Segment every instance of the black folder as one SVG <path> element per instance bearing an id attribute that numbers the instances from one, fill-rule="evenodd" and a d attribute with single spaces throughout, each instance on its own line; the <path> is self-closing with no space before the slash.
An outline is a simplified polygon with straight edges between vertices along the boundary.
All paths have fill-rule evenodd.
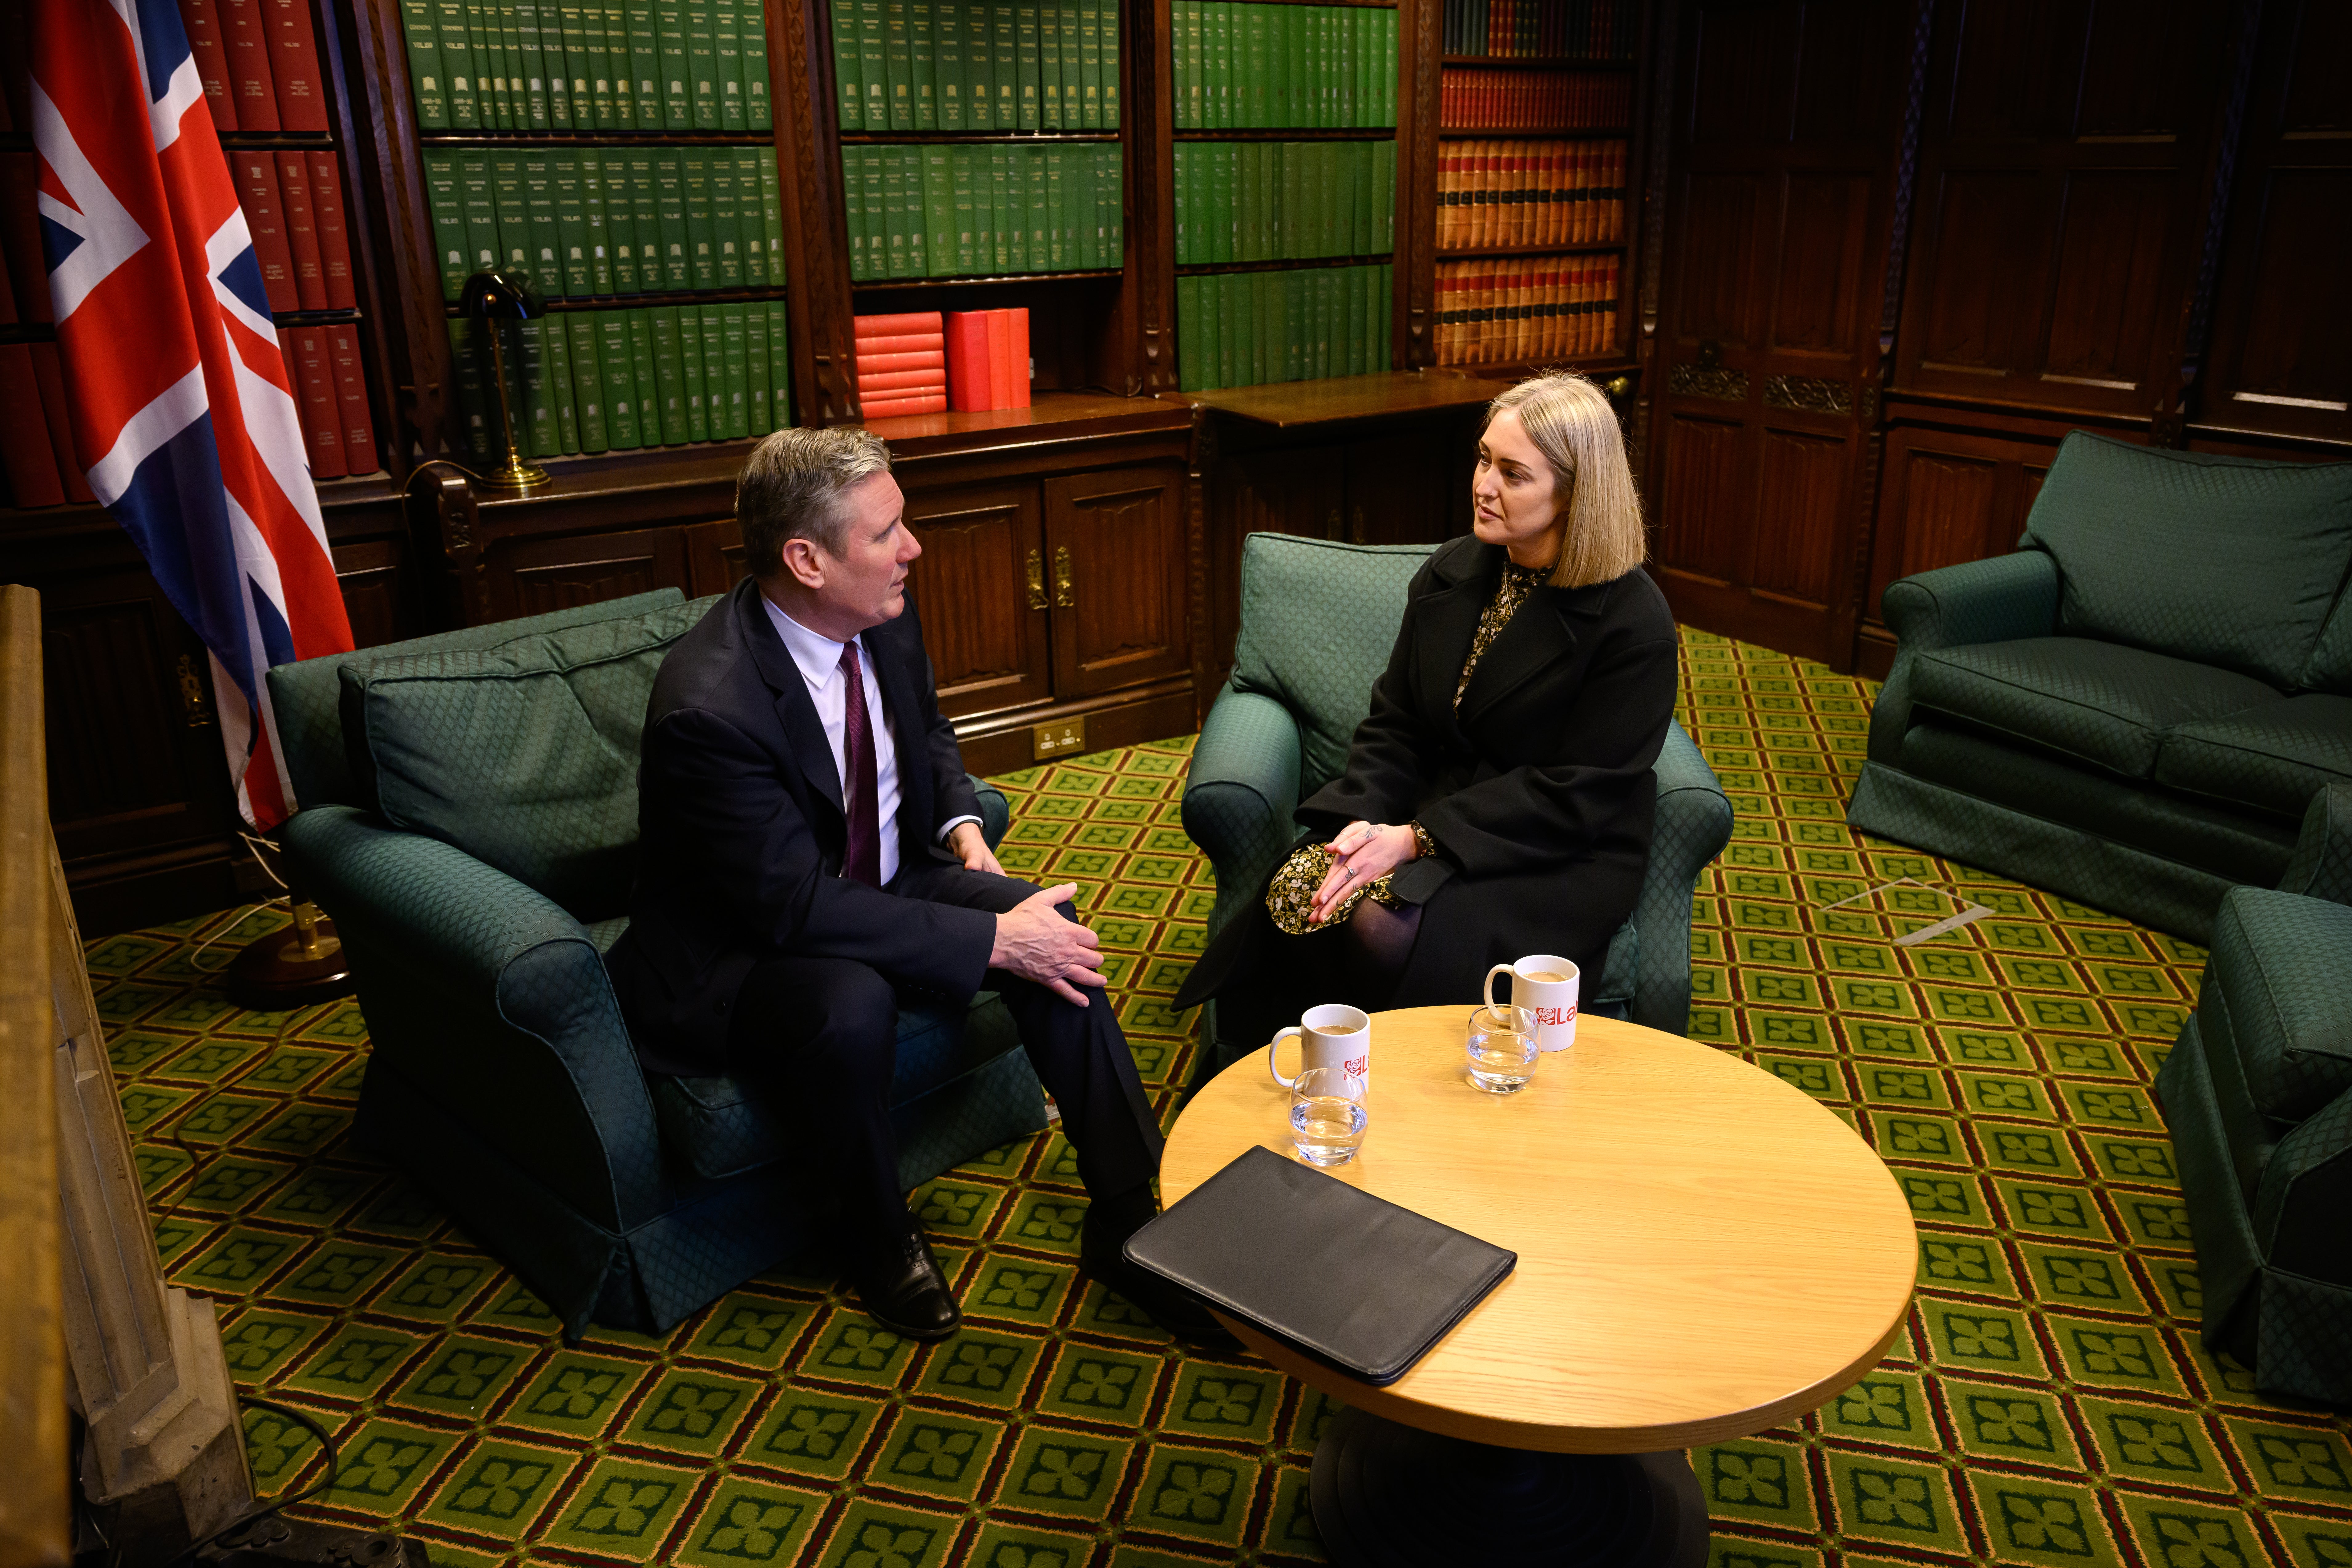
<path id="1" fill-rule="evenodd" d="M 1307 1165 L 1254 1146 L 1128 1239 L 1127 1258 L 1342 1373 L 1378 1387 L 1398 1380 L 1515 1268 L 1517 1255 L 1369 1194 Z"/>

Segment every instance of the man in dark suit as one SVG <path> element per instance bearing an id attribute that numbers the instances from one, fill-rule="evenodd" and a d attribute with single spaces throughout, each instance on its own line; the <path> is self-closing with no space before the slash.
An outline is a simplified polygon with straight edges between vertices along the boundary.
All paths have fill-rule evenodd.
<path id="1" fill-rule="evenodd" d="M 1040 1078 L 1057 1103 L 1091 1200 L 1081 1253 L 1090 1269 L 1172 1329 L 1215 1332 L 1206 1312 L 1127 1266 L 1119 1246 L 1150 1215 L 1161 1139 L 1098 973 L 1098 939 L 1075 918 L 1072 883 L 1043 889 L 1005 876 L 979 831 L 977 800 L 937 696 L 905 578 L 919 553 L 883 442 L 860 428 L 779 431 L 753 452 L 739 481 L 737 512 L 751 574 L 668 653 L 656 679 L 642 737 L 640 859 L 630 927 L 607 961 L 643 1064 L 653 1072 L 735 1074 L 799 1122 L 835 1191 L 849 1274 L 867 1310 L 888 1329 L 918 1338 L 943 1338 L 961 1322 L 953 1297 L 900 1193 L 888 1110 L 899 985 L 967 999 L 984 985 L 1001 991 Z"/>

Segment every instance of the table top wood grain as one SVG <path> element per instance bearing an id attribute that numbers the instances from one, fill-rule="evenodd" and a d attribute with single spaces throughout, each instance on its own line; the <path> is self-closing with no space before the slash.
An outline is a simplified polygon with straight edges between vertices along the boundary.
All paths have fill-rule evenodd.
<path id="1" fill-rule="evenodd" d="M 1506 1098 L 1477 1092 L 1465 1079 L 1465 1005 L 1375 1014 L 1370 1050 L 1368 1141 L 1355 1163 L 1330 1170 L 1339 1179 L 1519 1254 L 1516 1270 L 1402 1380 L 1379 1390 L 1331 1371 L 1231 1318 L 1227 1325 L 1267 1361 L 1350 1405 L 1419 1428 L 1494 1445 L 1555 1452 L 1645 1453 L 1727 1439 L 1773 1427 L 1828 1401 L 1876 1363 L 1901 1330 L 1918 1257 L 1912 1215 L 1891 1173 L 1852 1128 L 1783 1080 L 1725 1051 L 1638 1026 L 1587 1016 L 1570 1049 L 1544 1056 L 1528 1089 Z M 1163 1203 L 1173 1204 L 1255 1142 L 1290 1157 L 1286 1092 L 1272 1083 L 1262 1049 L 1220 1073 L 1184 1110 L 1170 1136 L 1160 1172 Z"/>

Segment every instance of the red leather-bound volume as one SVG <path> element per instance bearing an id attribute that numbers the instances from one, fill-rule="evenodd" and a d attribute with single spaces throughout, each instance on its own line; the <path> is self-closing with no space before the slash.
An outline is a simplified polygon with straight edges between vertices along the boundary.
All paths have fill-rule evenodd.
<path id="1" fill-rule="evenodd" d="M 857 373 L 861 378 L 868 374 L 922 369 L 944 369 L 946 363 L 945 353 L 937 348 L 929 352 L 872 355 L 859 354 L 856 363 Z"/>
<path id="2" fill-rule="evenodd" d="M 943 333 L 911 333 L 885 337 L 859 337 L 856 341 L 856 351 L 860 356 L 912 352 L 939 352 L 944 342 Z"/>
<path id="3" fill-rule="evenodd" d="M 305 310 L 321 310 L 328 308 L 319 241 L 309 189 L 308 159 L 300 150 L 280 150 L 276 155 L 279 194 L 285 231 L 293 263 L 294 278 L 299 308 Z"/>
<path id="4" fill-rule="evenodd" d="M 44 323 L 53 321 L 49 300 L 46 262 L 40 238 L 37 205 L 38 154 L 28 148 L 17 151 L 0 151 L 0 252 L 4 252 L 12 289 L 26 321 Z"/>
<path id="5" fill-rule="evenodd" d="M 76 458 L 57 346 L 52 341 L 30 343 L 35 376 L 52 455 L 68 499 L 78 503 L 89 503 L 96 500 Z"/>
<path id="6" fill-rule="evenodd" d="M 860 397 L 895 397 L 908 395 L 918 391 L 948 390 L 953 372 L 933 368 L 860 375 L 859 382 Z"/>
<path id="7" fill-rule="evenodd" d="M 854 332 L 857 339 L 919 333 L 938 337 L 943 332 L 941 312 L 932 311 L 860 316 L 854 318 Z"/>
<path id="8" fill-rule="evenodd" d="M 342 310 L 357 307 L 337 158 L 331 150 L 319 149 L 309 153 L 310 199 L 325 283 L 328 308 Z"/>
<path id="9" fill-rule="evenodd" d="M 949 406 L 944 390 L 929 395 L 901 399 L 868 401 L 863 403 L 863 416 L 868 420 L 882 418 L 945 412 Z"/>
<path id="10" fill-rule="evenodd" d="M 946 323 L 948 384 L 950 405 L 955 411 L 978 411 L 991 408 L 987 322 L 987 311 L 961 311 L 947 313 Z"/>
<path id="11" fill-rule="evenodd" d="M 183 20 L 198 74 L 216 131 L 236 131 L 239 127 L 230 87 L 228 56 L 215 0 L 180 0 Z"/>
<path id="12" fill-rule="evenodd" d="M 357 328 L 346 323 L 325 328 L 341 421 L 341 432 L 346 469 L 352 475 L 372 473 L 380 468 Z"/>
<path id="13" fill-rule="evenodd" d="M 267 297 L 273 314 L 300 309 L 293 259 L 281 213 L 272 152 L 241 147 L 231 152 L 232 172 L 262 274 Z"/>
<path id="14" fill-rule="evenodd" d="M 297 371 L 292 329 L 278 328 L 276 333 L 285 371 L 287 385 L 296 403 L 299 416 L 300 408 L 299 378 Z"/>
<path id="15" fill-rule="evenodd" d="M 20 509 L 62 505 L 65 494 L 47 435 L 29 344 L 0 345 L 0 465 L 5 467 L 13 504 Z"/>
<path id="16" fill-rule="evenodd" d="M 313 479 L 342 477 L 347 472 L 341 426 L 341 413 L 329 357 L 325 330 L 318 328 L 298 328 L 292 331 L 297 398 L 300 407 Z"/>
<path id="17" fill-rule="evenodd" d="M 249 132 L 282 130 L 272 77 L 268 29 L 263 8 L 269 0 L 215 0 L 226 52 L 229 84 L 239 130 Z"/>
<path id="18" fill-rule="evenodd" d="M 1003 312 L 1009 319 L 1013 378 L 1007 390 L 1010 395 L 1006 406 L 1013 408 L 1032 407 L 1030 328 L 1030 313 L 1027 308 L 1013 308 Z"/>
<path id="19" fill-rule="evenodd" d="M 280 129 L 289 132 L 327 132 L 331 127 L 308 0 L 262 0 L 270 44 L 269 59 Z"/>
<path id="20" fill-rule="evenodd" d="M 1025 308 L 991 311 L 990 334 L 993 406 L 1008 409 L 1031 407 L 1029 372 L 1028 313 Z"/>

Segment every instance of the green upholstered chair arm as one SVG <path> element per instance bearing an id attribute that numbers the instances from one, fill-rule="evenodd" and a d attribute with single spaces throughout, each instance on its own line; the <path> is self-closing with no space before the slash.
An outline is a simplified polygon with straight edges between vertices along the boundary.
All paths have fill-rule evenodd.
<path id="1" fill-rule="evenodd" d="M 1889 584 L 1882 599 L 1882 615 L 1898 640 L 1895 660 L 1874 704 L 1868 749 L 1869 759 L 1892 766 L 1910 721 L 1910 662 L 1918 651 L 2053 635 L 2057 624 L 2060 582 L 2056 562 L 2038 549 L 1919 573 Z"/>
<path id="2" fill-rule="evenodd" d="M 482 1106 L 482 1115 L 451 1112 L 599 1225 L 622 1231 L 670 1207 L 651 1100 L 602 963 L 583 925 L 537 891 L 437 839 L 395 830 L 353 807 L 320 806 L 299 811 L 280 832 L 305 890 L 331 916 L 351 955 L 379 1056 L 394 1057 L 401 1075 L 454 1107 Z"/>
<path id="3" fill-rule="evenodd" d="M 1218 698 L 1196 741 L 1180 808 L 1186 834 L 1211 856 L 1219 890 L 1211 927 L 1219 929 L 1273 870 L 1297 833 L 1292 819 L 1300 796 L 1301 744 L 1298 722 L 1280 702 L 1266 696 L 1235 690 L 1229 686 Z"/>
<path id="4" fill-rule="evenodd" d="M 2352 1287 L 2352 1252 L 2343 1246 L 2343 1216 L 2352 1206 L 2352 1090 L 2347 1090 L 2294 1129 L 2276 1147 L 2263 1172 L 2252 1218 L 2269 1267 L 2340 1286 Z"/>
<path id="5" fill-rule="evenodd" d="M 1007 799 L 995 786 L 973 775 L 968 775 L 978 793 L 982 829 L 985 841 L 992 850 L 1001 843 L 1009 826 L 1010 808 Z"/>
<path id="6" fill-rule="evenodd" d="M 1636 984 L 1631 1010 L 1633 1022 L 1678 1035 L 1687 1031 L 1690 995 L 1689 949 L 1690 913 L 1695 880 L 1727 843 L 1733 822 L 1732 807 L 1706 762 L 1678 721 L 1672 721 L 1654 770 L 1658 794 L 1651 854 L 1633 921 L 1638 936 Z"/>
<path id="7" fill-rule="evenodd" d="M 2279 884 L 2279 889 L 2352 906 L 2352 785 L 2330 784 L 2315 795 L 2305 813 L 2295 848 Z"/>

